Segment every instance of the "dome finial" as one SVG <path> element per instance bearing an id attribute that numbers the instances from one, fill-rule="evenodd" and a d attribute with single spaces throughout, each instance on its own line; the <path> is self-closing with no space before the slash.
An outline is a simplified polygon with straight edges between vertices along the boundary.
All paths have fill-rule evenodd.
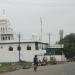
<path id="1" fill-rule="evenodd" d="M 3 15 L 5 15 L 5 9 L 3 9 Z"/>

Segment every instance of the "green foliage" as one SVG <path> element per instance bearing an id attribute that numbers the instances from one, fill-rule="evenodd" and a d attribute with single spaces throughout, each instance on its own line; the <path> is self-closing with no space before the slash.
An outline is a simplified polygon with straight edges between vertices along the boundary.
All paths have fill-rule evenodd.
<path id="1" fill-rule="evenodd" d="M 75 34 L 73 33 L 70 34 L 65 36 L 64 39 L 63 39 L 58 43 L 63 44 L 64 44 L 64 53 L 67 58 L 71 58 L 75 56 Z"/>

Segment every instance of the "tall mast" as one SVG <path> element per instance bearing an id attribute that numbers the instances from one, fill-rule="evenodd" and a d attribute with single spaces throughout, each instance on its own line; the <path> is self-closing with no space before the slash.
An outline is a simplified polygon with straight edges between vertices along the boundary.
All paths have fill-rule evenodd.
<path id="1" fill-rule="evenodd" d="M 42 18 L 40 17 L 41 29 L 41 39 L 40 39 L 42 43 Z"/>
<path id="2" fill-rule="evenodd" d="M 49 48 L 50 46 L 50 31 L 49 33 Z"/>

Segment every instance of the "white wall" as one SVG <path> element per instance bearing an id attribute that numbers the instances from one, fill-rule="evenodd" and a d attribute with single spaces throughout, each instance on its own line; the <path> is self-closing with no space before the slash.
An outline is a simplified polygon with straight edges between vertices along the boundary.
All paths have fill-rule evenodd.
<path id="1" fill-rule="evenodd" d="M 19 53 L 17 49 L 18 45 L 19 44 L 2 44 L 4 45 L 0 44 L 0 62 L 15 62 L 19 61 Z M 33 61 L 34 54 L 35 55 L 40 55 L 38 54 L 44 55 L 42 54 L 46 53 L 46 50 L 35 50 L 35 43 L 22 43 L 21 46 L 21 60 L 28 61 Z M 26 50 L 28 44 L 29 45 L 32 47 L 32 50 Z M 9 48 L 10 46 L 13 47 L 13 51 L 9 51 Z"/>
<path id="2" fill-rule="evenodd" d="M 45 55 L 43 54 L 47 52 L 45 50 L 41 50 L 37 51 L 35 50 L 33 51 L 29 51 L 21 52 L 21 59 L 27 61 L 32 61 L 33 63 L 33 59 L 35 55 Z"/>
<path id="3" fill-rule="evenodd" d="M 48 55 L 46 56 L 48 61 L 50 61 L 50 57 L 54 57 L 56 60 L 57 61 L 66 61 L 66 59 L 64 55 L 50 55 L 52 56 Z"/>

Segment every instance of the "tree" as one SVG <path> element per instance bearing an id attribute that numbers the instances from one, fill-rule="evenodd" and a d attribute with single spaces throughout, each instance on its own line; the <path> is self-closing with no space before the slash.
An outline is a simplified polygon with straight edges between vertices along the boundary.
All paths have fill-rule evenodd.
<path id="1" fill-rule="evenodd" d="M 60 44 L 64 44 L 64 53 L 67 58 L 71 58 L 75 56 L 75 33 L 71 33 L 71 34 L 65 36 L 64 39 L 60 40 L 59 42 Z"/>

